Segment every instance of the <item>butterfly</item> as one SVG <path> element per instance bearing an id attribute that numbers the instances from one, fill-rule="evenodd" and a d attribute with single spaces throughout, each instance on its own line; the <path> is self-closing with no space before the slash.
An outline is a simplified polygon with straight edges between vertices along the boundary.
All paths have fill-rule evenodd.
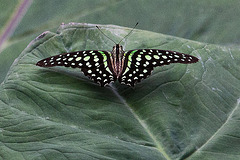
<path id="1" fill-rule="evenodd" d="M 154 49 L 138 49 L 134 50 L 124 51 L 122 45 L 121 47 L 120 42 L 115 44 L 112 51 L 98 50 L 90 50 L 78 51 L 69 53 L 65 53 L 54 56 L 49 57 L 40 61 L 35 64 L 38 66 L 43 67 L 66 66 L 64 67 L 80 68 L 84 75 L 91 79 L 102 86 L 106 85 L 117 80 L 122 84 L 133 86 L 137 83 L 148 77 L 152 72 L 155 67 L 159 66 L 168 65 L 172 63 L 181 63 L 186 64 L 195 63 L 199 60 L 197 57 L 182 53 L 174 51 Z M 135 28 L 137 23 L 134 28 Z"/>

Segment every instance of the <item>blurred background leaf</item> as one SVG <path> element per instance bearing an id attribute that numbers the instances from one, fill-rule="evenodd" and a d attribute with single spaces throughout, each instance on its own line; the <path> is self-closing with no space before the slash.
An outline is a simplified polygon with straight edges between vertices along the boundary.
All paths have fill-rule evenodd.
<path id="1" fill-rule="evenodd" d="M 108 159 L 122 157 L 122 159 L 147 159 L 150 154 L 152 159 L 239 159 L 239 140 L 240 130 L 238 121 L 240 117 L 239 106 L 239 95 L 240 91 L 239 82 L 239 41 L 240 33 L 239 26 L 240 4 L 238 0 L 217 0 L 207 1 L 188 0 L 182 1 L 148 0 L 133 0 L 129 1 L 117 0 L 71 0 L 67 1 L 57 0 L 49 1 L 45 0 L 37 1 L 24 0 L 14 1 L 1 1 L 0 56 L 0 82 L 1 132 L 0 137 L 2 146 L 0 154 L 3 159 L 27 159 L 42 158 L 51 159 L 55 158 L 62 159 Z M 99 31 L 95 30 L 94 25 L 82 25 L 75 37 L 70 38 L 73 34 L 68 25 L 59 30 L 60 36 L 55 33 L 60 24 L 70 22 L 90 23 L 99 24 L 111 24 L 132 27 L 139 21 L 138 28 L 165 34 L 218 45 L 205 44 L 137 30 L 123 46 L 127 49 L 131 49 L 147 47 L 175 50 L 196 55 L 201 58 L 199 64 L 187 67 L 183 65 L 168 66 L 157 69 L 151 77 L 133 89 L 115 84 L 110 88 L 98 88 L 90 81 L 76 71 L 61 69 L 55 70 L 78 78 L 78 79 L 52 72 L 46 72 L 38 73 L 39 69 L 34 66 L 37 60 L 66 51 L 86 49 L 102 49 L 111 50 L 113 44 L 104 38 L 99 39 Z M 126 33 L 130 29 L 113 26 L 101 26 L 114 30 L 108 36 L 119 39 L 119 33 Z M 47 30 L 46 35 L 33 41 L 38 35 Z M 26 48 L 30 41 L 33 42 Z M 47 43 L 48 38 L 52 39 Z"/>

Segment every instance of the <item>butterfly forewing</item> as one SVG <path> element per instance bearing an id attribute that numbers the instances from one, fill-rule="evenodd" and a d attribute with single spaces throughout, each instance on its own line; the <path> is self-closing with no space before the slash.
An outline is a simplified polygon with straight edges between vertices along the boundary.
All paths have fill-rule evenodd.
<path id="1" fill-rule="evenodd" d="M 116 78 L 112 73 L 111 65 L 110 62 L 110 52 L 106 51 L 100 51 L 89 50 L 85 51 L 80 51 L 68 53 L 61 54 L 44 59 L 38 62 L 36 65 L 42 67 L 64 66 L 66 67 L 79 68 L 81 69 L 83 73 L 95 82 L 101 84 L 99 85 L 104 86 L 109 83 L 116 80 Z"/>
<path id="2" fill-rule="evenodd" d="M 165 50 L 149 49 L 143 49 L 139 50 L 132 50 L 128 51 L 124 54 L 126 59 L 124 65 L 124 69 L 122 74 L 118 79 L 120 83 L 127 84 L 133 86 L 138 82 L 139 82 L 143 79 L 147 78 L 151 73 L 154 67 L 159 66 L 167 65 L 173 63 L 182 63 L 186 64 L 190 63 L 194 63 L 198 61 L 198 58 L 197 58 L 193 56 L 177 52 Z"/>

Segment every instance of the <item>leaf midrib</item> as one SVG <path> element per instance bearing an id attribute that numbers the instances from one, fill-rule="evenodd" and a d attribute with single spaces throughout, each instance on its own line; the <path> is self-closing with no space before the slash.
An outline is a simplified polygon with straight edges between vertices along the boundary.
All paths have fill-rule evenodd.
<path id="1" fill-rule="evenodd" d="M 168 160 L 172 160 L 171 159 L 167 153 L 166 153 L 164 149 L 160 143 L 161 142 L 158 142 L 156 137 L 152 134 L 151 130 L 148 128 L 148 124 L 145 123 L 132 109 L 127 103 L 125 99 L 118 93 L 116 88 L 111 84 L 109 85 L 112 90 L 112 91 L 117 97 L 132 114 L 136 120 L 137 120 L 144 130 L 149 136 L 153 141 L 155 145 L 157 150 Z"/>

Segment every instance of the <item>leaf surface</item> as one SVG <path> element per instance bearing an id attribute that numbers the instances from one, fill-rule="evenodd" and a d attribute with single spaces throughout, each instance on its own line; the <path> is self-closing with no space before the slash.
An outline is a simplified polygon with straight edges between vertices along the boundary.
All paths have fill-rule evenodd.
<path id="1" fill-rule="evenodd" d="M 151 76 L 133 88 L 116 83 L 104 88 L 97 85 L 87 78 L 77 69 L 71 69 L 62 67 L 48 68 L 42 68 L 35 66 L 36 62 L 46 57 L 66 52 L 94 49 L 111 50 L 114 44 L 97 30 L 95 25 L 71 23 L 66 25 L 61 25 L 57 32 L 45 32 L 32 41 L 14 62 L 0 87 L 0 123 L 1 132 L 0 137 L 1 146 L 0 155 L 6 159 L 11 155 L 12 159 L 134 159 L 225 159 L 239 159 L 239 135 L 240 131 L 239 122 L 240 114 L 239 107 L 240 83 L 239 66 L 240 62 L 239 49 L 201 43 L 141 30 L 135 30 L 130 37 L 122 42 L 125 50 L 144 48 L 155 48 L 173 50 L 196 56 L 200 59 L 199 63 L 187 65 L 177 64 L 156 68 Z M 112 25 L 100 26 L 105 33 L 117 42 L 128 33 L 131 29 Z"/>

